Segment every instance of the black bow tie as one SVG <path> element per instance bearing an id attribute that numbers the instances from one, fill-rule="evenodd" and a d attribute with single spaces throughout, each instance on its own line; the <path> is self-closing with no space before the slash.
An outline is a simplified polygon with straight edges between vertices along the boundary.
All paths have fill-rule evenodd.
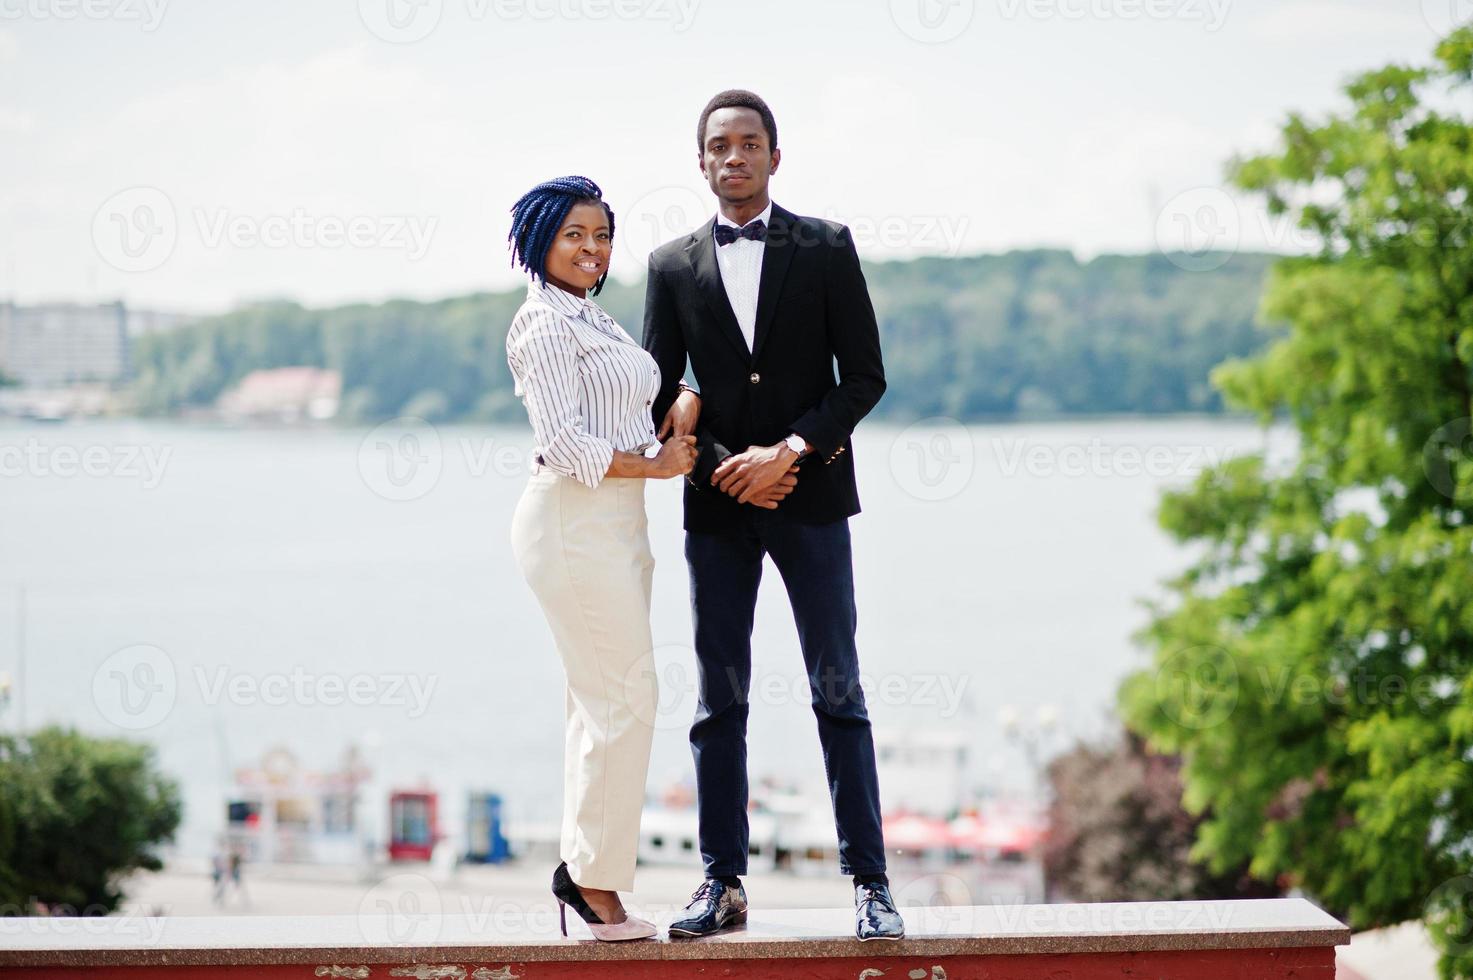
<path id="1" fill-rule="evenodd" d="M 727 245 L 740 238 L 756 241 L 765 241 L 766 235 L 766 225 L 764 221 L 757 219 L 743 226 L 739 229 L 725 224 L 717 223 L 714 228 L 713 234 L 718 245 Z"/>

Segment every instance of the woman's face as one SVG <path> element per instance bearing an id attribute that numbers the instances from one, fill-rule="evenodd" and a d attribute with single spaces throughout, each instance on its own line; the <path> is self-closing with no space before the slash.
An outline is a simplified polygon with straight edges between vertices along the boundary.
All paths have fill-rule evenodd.
<path id="1" fill-rule="evenodd" d="M 610 263 L 612 238 L 604 206 L 581 201 L 572 207 L 549 247 L 545 260 L 545 274 L 548 281 L 569 292 L 583 297 L 607 269 Z"/>

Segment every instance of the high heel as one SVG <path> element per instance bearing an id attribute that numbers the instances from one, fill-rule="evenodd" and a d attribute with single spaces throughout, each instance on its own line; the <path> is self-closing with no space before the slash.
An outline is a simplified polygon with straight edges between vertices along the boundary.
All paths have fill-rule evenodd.
<path id="1" fill-rule="evenodd" d="M 552 890 L 559 903 L 561 931 L 564 936 L 568 935 L 566 923 L 566 909 L 570 904 L 587 925 L 596 939 L 604 941 L 618 941 L 649 938 L 657 935 L 657 930 L 653 923 L 628 914 L 623 922 L 607 923 L 592 909 L 571 877 L 565 862 L 561 862 L 553 873 Z"/>

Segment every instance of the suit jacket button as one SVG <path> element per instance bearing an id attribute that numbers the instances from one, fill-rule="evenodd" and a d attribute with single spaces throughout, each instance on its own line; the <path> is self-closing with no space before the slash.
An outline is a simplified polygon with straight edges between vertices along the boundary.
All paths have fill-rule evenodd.
<path id="1" fill-rule="evenodd" d="M 760 382 L 760 374 L 756 372 L 750 373 L 749 379 L 751 383 L 756 384 Z"/>

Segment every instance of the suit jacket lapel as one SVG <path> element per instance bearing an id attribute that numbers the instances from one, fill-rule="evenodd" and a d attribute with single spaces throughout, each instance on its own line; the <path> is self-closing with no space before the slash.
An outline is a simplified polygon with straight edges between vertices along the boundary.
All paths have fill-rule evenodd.
<path id="1" fill-rule="evenodd" d="M 711 318 L 720 331 L 734 344 L 744 358 L 750 360 L 752 356 L 726 294 L 715 255 L 712 229 L 716 221 L 714 217 L 693 234 L 693 243 L 687 251 L 698 289 L 710 311 Z"/>
<path id="2" fill-rule="evenodd" d="M 775 315 L 777 301 L 795 249 L 792 232 L 794 215 L 773 203 L 761 272 L 756 312 L 752 361 L 756 361 L 770 330 Z"/>

